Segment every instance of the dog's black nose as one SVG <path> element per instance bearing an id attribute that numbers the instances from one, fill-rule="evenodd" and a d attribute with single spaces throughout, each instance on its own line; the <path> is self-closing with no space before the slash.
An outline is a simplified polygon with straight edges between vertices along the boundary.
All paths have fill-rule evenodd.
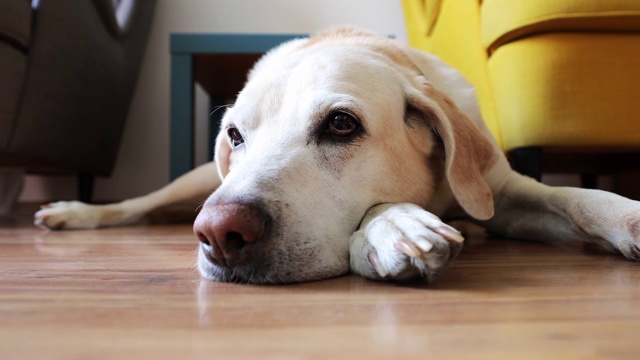
<path id="1" fill-rule="evenodd" d="M 246 261 L 250 254 L 252 245 L 264 237 L 270 218 L 259 208 L 253 205 L 241 203 L 223 203 L 219 204 L 205 205 L 194 222 L 194 231 L 199 241 L 203 243 L 209 258 L 220 265 L 231 267 L 239 265 Z"/>

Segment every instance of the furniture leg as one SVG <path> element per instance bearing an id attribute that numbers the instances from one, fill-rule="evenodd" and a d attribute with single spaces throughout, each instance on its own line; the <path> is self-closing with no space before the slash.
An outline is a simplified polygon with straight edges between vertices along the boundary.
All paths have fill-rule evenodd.
<path id="1" fill-rule="evenodd" d="M 17 200 L 22 188 L 24 172 L 24 169 L 20 168 L 0 168 L 0 217 L 8 216 Z"/>
<path id="2" fill-rule="evenodd" d="M 588 173 L 584 174 L 581 174 L 581 179 L 582 187 L 588 189 L 598 189 L 598 175 L 595 173 Z"/>
<path id="3" fill-rule="evenodd" d="M 526 148 L 521 148 L 510 151 L 510 159 L 514 170 L 523 175 L 528 176 L 540 182 L 542 178 L 542 149 L 537 147 L 528 147 Z"/>
<path id="4" fill-rule="evenodd" d="M 95 175 L 88 173 L 79 173 L 78 176 L 78 200 L 85 203 L 92 203 L 92 195 L 94 183 Z"/>

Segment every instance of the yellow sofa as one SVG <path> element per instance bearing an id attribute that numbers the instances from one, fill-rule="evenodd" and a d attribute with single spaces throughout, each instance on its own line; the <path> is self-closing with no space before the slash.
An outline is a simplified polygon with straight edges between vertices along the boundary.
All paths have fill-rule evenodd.
<path id="1" fill-rule="evenodd" d="M 508 154 L 516 170 L 539 179 L 542 172 L 575 172 L 590 174 L 640 168 L 640 47 L 640 0 L 402 0 L 410 45 L 440 56 L 443 60 L 461 71 L 476 87 L 484 118 L 499 143 Z"/>

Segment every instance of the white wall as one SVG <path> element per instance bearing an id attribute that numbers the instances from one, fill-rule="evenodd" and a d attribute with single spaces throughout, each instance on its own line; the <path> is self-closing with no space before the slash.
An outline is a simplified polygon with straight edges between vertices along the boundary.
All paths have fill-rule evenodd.
<path id="1" fill-rule="evenodd" d="M 407 41 L 400 0 L 159 0 L 137 87 L 130 109 L 114 173 L 110 178 L 97 180 L 93 198 L 98 201 L 113 201 L 140 195 L 161 187 L 168 182 L 169 162 L 169 75 L 170 68 L 169 45 L 169 34 L 173 32 L 250 33 L 313 33 L 330 26 L 349 24 L 369 29 L 384 34 L 394 34 L 401 41 Z M 44 201 L 75 198 L 75 177 L 56 177 L 28 176 L 20 201 Z"/>

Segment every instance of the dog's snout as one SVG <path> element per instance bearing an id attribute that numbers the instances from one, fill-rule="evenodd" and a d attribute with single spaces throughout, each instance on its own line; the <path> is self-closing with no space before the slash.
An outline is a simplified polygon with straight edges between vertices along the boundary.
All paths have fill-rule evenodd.
<path id="1" fill-rule="evenodd" d="M 230 267 L 238 265 L 246 261 L 251 251 L 252 245 L 263 238 L 269 223 L 269 217 L 259 208 L 253 205 L 241 203 L 222 203 L 224 204 L 205 205 L 198 216 L 194 224 L 194 231 L 199 241 L 205 244 L 206 254 L 212 261 Z"/>

